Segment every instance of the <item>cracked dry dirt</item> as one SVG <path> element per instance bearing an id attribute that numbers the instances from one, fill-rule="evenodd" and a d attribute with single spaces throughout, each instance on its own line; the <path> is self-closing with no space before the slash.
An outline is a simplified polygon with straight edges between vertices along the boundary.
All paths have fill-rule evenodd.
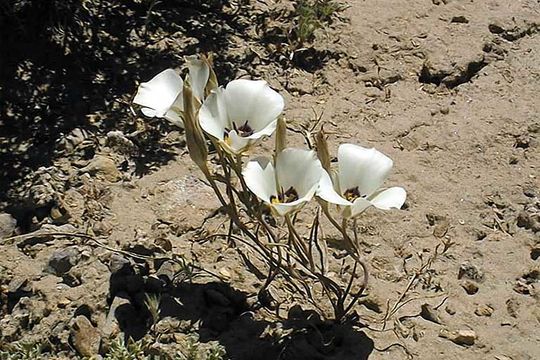
<path id="1" fill-rule="evenodd" d="M 372 272 L 368 300 L 356 308 L 362 323 L 371 326 L 345 336 L 342 342 L 326 352 L 296 344 L 283 352 L 268 342 L 275 318 L 263 310 L 256 311 L 250 324 L 238 315 L 246 310 L 236 291 L 252 296 L 262 282 L 246 270 L 236 252 L 222 240 L 194 241 L 214 232 L 226 231 L 226 217 L 213 211 L 219 206 L 174 133 L 171 140 L 178 148 L 174 159 L 147 175 L 125 179 L 118 150 L 111 151 L 107 159 L 115 161 L 118 169 L 101 166 L 70 189 L 63 198 L 74 220 L 93 210 L 101 217 L 92 219 L 93 233 L 105 236 L 107 246 L 147 255 L 158 253 L 183 255 L 225 279 L 231 288 L 181 289 L 166 298 L 172 315 L 178 305 L 190 308 L 191 320 L 200 317 L 210 330 L 200 330 L 201 339 L 221 342 L 232 359 L 277 359 L 280 353 L 289 359 L 407 359 L 407 353 L 419 359 L 464 359 L 531 360 L 540 358 L 540 5 L 539 1 L 471 0 L 356 0 L 342 14 L 350 22 L 336 25 L 320 43 L 337 53 L 319 70 L 290 69 L 286 74 L 260 70 L 259 74 L 286 98 L 286 117 L 294 129 L 314 122 L 315 114 L 322 114 L 333 153 L 341 142 L 350 142 L 379 149 L 394 159 L 394 170 L 386 184 L 405 186 L 409 195 L 404 210 L 381 213 L 371 209 L 358 223 L 365 243 L 365 258 Z M 142 290 L 152 286 L 132 279 L 116 281 L 110 273 L 124 265 L 118 255 L 75 239 L 49 238 L 44 243 L 31 239 L 22 244 L 0 244 L 0 268 L 7 295 L 0 331 L 3 342 L 48 337 L 60 344 L 73 342 L 71 324 L 76 315 L 88 316 L 105 341 L 111 334 L 109 317 L 118 293 L 124 294 L 133 309 L 126 326 L 134 335 L 144 335 L 146 325 L 137 328 L 137 317 L 148 316 L 137 311 Z M 436 261 L 408 295 L 411 300 L 386 324 L 386 331 L 378 331 L 388 301 L 395 301 L 406 286 L 421 258 L 427 259 L 443 237 L 455 244 Z M 50 268 L 53 254 L 68 247 L 75 249 L 74 261 L 66 272 Z M 163 332 L 164 345 L 181 338 L 183 323 Z M 144 261 L 135 265 L 137 273 L 151 274 L 163 264 L 145 265 Z M 227 302 L 225 313 L 195 303 Z M 76 356 L 72 347 L 59 345 L 66 357 Z M 273 147 L 269 139 L 257 150 L 264 153 Z M 293 135 L 292 144 L 302 147 L 303 137 Z M 86 224 L 68 221 L 84 232 Z M 279 287 L 273 290 L 279 298 Z"/>

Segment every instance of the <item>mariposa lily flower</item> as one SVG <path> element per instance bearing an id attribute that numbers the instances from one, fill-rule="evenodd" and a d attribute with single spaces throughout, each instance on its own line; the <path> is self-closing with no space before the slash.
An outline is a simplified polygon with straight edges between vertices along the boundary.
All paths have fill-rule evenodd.
<path id="1" fill-rule="evenodd" d="M 323 170 L 319 160 L 318 160 L 314 151 L 290 148 L 282 150 L 276 157 L 274 164 L 266 159 L 250 161 L 243 171 L 243 176 L 248 187 L 258 198 L 270 206 L 274 214 L 282 216 L 297 211 L 306 203 L 311 200 L 317 189 Z"/>
<path id="2" fill-rule="evenodd" d="M 400 187 L 392 187 L 381 191 L 381 186 L 388 176 L 394 162 L 385 155 L 373 148 L 369 149 L 354 144 L 342 144 L 338 150 L 338 172 L 333 176 L 324 170 L 317 192 L 317 196 L 330 203 L 336 204 L 344 207 L 343 215 L 347 217 L 355 217 L 371 206 L 386 210 L 393 208 L 401 208 L 406 198 L 406 191 Z"/>
<path id="3" fill-rule="evenodd" d="M 228 151 L 235 154 L 240 154 L 246 150 L 259 139 L 265 136 L 269 136 L 275 131 L 277 124 L 277 119 L 284 107 L 284 100 L 277 92 L 271 89 L 265 81 L 261 80 L 256 81 L 240 79 L 231 81 L 225 88 L 217 88 L 206 98 L 199 112 L 200 125 L 204 131 L 219 141 L 222 146 Z"/>
<path id="4" fill-rule="evenodd" d="M 174 69 L 166 69 L 147 82 L 141 83 L 133 100 L 134 103 L 142 106 L 141 111 L 146 117 L 158 117 L 166 119 L 175 125 L 183 127 L 182 111 L 184 109 L 182 93 L 184 82 L 180 75 Z M 196 99 L 201 103 L 204 99 L 204 91 L 209 78 L 210 71 L 208 63 L 196 56 L 191 56 L 186 58 L 189 72 L 188 75 L 193 93 Z"/>
<path id="5" fill-rule="evenodd" d="M 181 113 L 183 109 L 183 99 L 181 95 L 183 87 L 183 81 L 179 74 L 173 69 L 166 69 L 147 82 L 141 83 L 133 101 L 134 103 L 142 106 L 141 111 L 146 117 L 158 117 L 167 119 L 172 123 L 183 128 Z"/>

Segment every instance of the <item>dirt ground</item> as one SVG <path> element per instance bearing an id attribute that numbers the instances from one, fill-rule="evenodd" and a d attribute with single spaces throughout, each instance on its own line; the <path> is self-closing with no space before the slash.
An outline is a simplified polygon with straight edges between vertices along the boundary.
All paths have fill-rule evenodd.
<path id="1" fill-rule="evenodd" d="M 2 202 L 5 213 L 0 215 L 0 237 L 21 236 L 0 242 L 0 282 L 2 289 L 0 316 L 0 351 L 19 339 L 45 344 L 44 358 L 71 358 L 95 355 L 96 341 L 103 356 L 118 333 L 154 341 L 148 348 L 172 356 L 195 334 L 202 348 L 221 345 L 230 359 L 460 359 L 532 360 L 540 358 L 540 30 L 540 2 L 532 0 L 359 0 L 346 2 L 347 8 L 327 27 L 317 30 L 314 42 L 289 60 L 290 48 L 278 48 L 292 3 L 270 1 L 192 10 L 211 13 L 196 21 L 218 23 L 226 38 L 213 43 L 197 37 L 198 24 L 189 22 L 194 29 L 164 27 L 159 16 L 149 42 L 142 42 L 131 49 L 144 64 L 128 69 L 130 54 L 120 59 L 118 67 L 102 69 L 119 72 L 90 89 L 84 84 L 76 88 L 85 106 L 72 105 L 69 109 L 49 95 L 50 108 L 32 109 L 32 117 L 18 104 L 2 109 Z M 139 83 L 166 67 L 181 66 L 181 56 L 196 51 L 215 51 L 218 77 L 227 80 L 239 77 L 266 79 L 286 100 L 285 114 L 291 128 L 311 126 L 321 114 L 333 153 L 343 141 L 379 149 L 394 160 L 394 170 L 386 184 L 406 187 L 408 196 L 404 209 L 384 212 L 370 210 L 358 223 L 371 276 L 368 296 L 357 308 L 359 324 L 319 330 L 332 344 L 321 349 L 307 334 L 290 335 L 295 321 L 289 310 L 296 303 L 278 288 L 272 289 L 283 302 L 282 316 L 256 304 L 256 292 L 263 282 L 245 267 L 237 251 L 221 239 L 202 241 L 210 234 L 226 231 L 227 218 L 217 211 L 219 204 L 186 152 L 182 131 L 155 119 L 149 120 L 132 114 L 128 104 Z M 415 280 L 404 305 L 385 324 L 381 321 L 418 270 L 443 240 L 454 244 Z M 161 293 L 161 320 L 152 327 L 144 296 Z M 31 120 L 42 111 L 49 116 L 30 129 L 36 134 L 51 126 L 45 137 L 23 138 L 26 126 L 13 124 Z M 36 230 L 62 233 L 76 231 L 90 235 L 100 243 L 85 237 L 27 235 Z M 3 72 L 0 90 L 12 103 L 16 94 L 8 91 L 8 72 Z M 207 271 L 179 268 L 179 256 Z M 57 128 L 51 125 L 59 113 L 78 120 L 70 123 L 62 117 Z M 294 135 L 291 144 L 303 147 L 303 137 Z M 271 139 L 260 145 L 259 152 L 273 148 Z M 108 99 L 91 106 L 85 103 L 101 96 Z M 50 148 L 41 162 L 39 145 Z M 177 273 L 194 277 L 192 282 L 178 279 Z M 168 9 L 156 6 L 161 15 Z"/>

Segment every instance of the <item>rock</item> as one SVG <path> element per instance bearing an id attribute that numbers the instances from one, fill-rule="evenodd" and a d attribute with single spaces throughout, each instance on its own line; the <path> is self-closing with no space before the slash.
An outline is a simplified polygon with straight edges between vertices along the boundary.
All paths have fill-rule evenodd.
<path id="1" fill-rule="evenodd" d="M 14 340 L 18 335 L 21 328 L 19 319 L 17 317 L 21 315 L 12 314 L 3 316 L 0 320 L 0 336 L 3 341 L 10 341 Z"/>
<path id="2" fill-rule="evenodd" d="M 431 305 L 426 303 L 421 306 L 421 311 L 420 316 L 426 320 L 439 324 L 441 324 L 442 323 L 437 312 Z"/>
<path id="3" fill-rule="evenodd" d="M 14 235 L 16 228 L 17 223 L 15 219 L 9 214 L 5 213 L 0 213 L 0 239 L 6 238 L 11 236 Z"/>
<path id="4" fill-rule="evenodd" d="M 507 313 L 511 316 L 517 319 L 520 306 L 520 302 L 516 299 L 515 298 L 511 298 L 506 301 L 506 305 Z"/>
<path id="5" fill-rule="evenodd" d="M 114 274 L 121 273 L 129 274 L 134 272 L 132 270 L 130 261 L 123 256 L 115 253 L 114 253 L 110 256 L 109 261 L 109 268 L 110 272 Z"/>
<path id="6" fill-rule="evenodd" d="M 111 339 L 115 338 L 120 332 L 120 326 L 118 321 L 116 315 L 117 310 L 122 306 L 130 306 L 130 301 L 126 298 L 124 298 L 128 295 L 124 294 L 125 297 L 116 296 L 113 300 L 106 318 L 105 323 L 101 330 L 102 335 L 104 339 Z"/>
<path id="7" fill-rule="evenodd" d="M 516 223 L 518 227 L 521 227 L 534 232 L 540 232 L 540 213 L 529 213 L 526 211 L 522 211 L 518 214 Z"/>
<path id="8" fill-rule="evenodd" d="M 482 305 L 478 305 L 475 311 L 475 314 L 478 316 L 484 316 L 489 317 L 493 314 L 494 310 L 492 307 L 486 304 L 480 304 Z"/>
<path id="9" fill-rule="evenodd" d="M 516 282 L 513 287 L 513 290 L 518 293 L 524 295 L 531 295 L 535 292 L 533 286 L 524 279 L 520 278 Z"/>
<path id="10" fill-rule="evenodd" d="M 456 310 L 450 305 L 448 305 L 445 307 L 445 311 L 450 315 L 454 315 L 456 314 Z"/>
<path id="11" fill-rule="evenodd" d="M 225 279 L 229 279 L 231 278 L 231 274 L 228 269 L 224 268 L 222 268 L 219 270 L 219 274 L 225 278 Z"/>
<path id="12" fill-rule="evenodd" d="M 79 192 L 74 189 L 70 189 L 65 192 L 62 198 L 61 204 L 66 216 L 73 220 L 76 223 L 81 223 L 85 213 L 86 209 L 86 201 L 84 196 Z"/>
<path id="13" fill-rule="evenodd" d="M 482 282 L 484 279 L 484 273 L 476 266 L 466 262 L 466 263 L 461 264 L 459 270 L 458 275 L 458 279 L 462 279 L 464 277 L 468 279 L 473 280 L 478 282 Z"/>
<path id="14" fill-rule="evenodd" d="M 442 329 L 439 334 L 440 337 L 445 338 L 459 345 L 463 345 L 470 346 L 474 344 L 477 338 L 476 333 L 472 330 L 466 329 L 462 330 L 450 331 L 447 329 Z"/>
<path id="15" fill-rule="evenodd" d="M 101 336 L 99 332 L 91 323 L 87 317 L 80 315 L 75 318 L 71 330 L 71 337 L 73 345 L 79 354 L 85 357 L 92 357 L 98 355 L 101 341 Z"/>
<path id="16" fill-rule="evenodd" d="M 14 277 L 9 283 L 7 288 L 8 294 L 27 293 L 31 293 L 32 289 L 32 288 L 28 279 L 29 278 L 23 277 Z"/>
<path id="17" fill-rule="evenodd" d="M 462 283 L 462 286 L 469 295 L 473 295 L 477 293 L 479 289 L 478 285 L 472 281 L 468 280 L 466 280 L 466 281 Z"/>
<path id="18" fill-rule="evenodd" d="M 79 250 L 75 247 L 69 247 L 64 249 L 58 250 L 53 253 L 50 258 L 46 270 L 51 273 L 60 276 L 68 272 L 71 268 L 77 264 L 80 259 L 80 254 Z"/>
<path id="19" fill-rule="evenodd" d="M 444 106 L 442 107 L 441 107 L 439 111 L 440 111 L 441 114 L 445 115 L 449 114 L 450 110 L 448 106 Z"/>
<path id="20" fill-rule="evenodd" d="M 425 215 L 429 225 L 430 226 L 434 226 L 433 231 L 433 235 L 436 237 L 441 238 L 445 236 L 448 231 L 448 229 L 450 226 L 450 221 L 445 217 L 447 216 L 438 215 L 431 213 L 429 213 Z"/>
<path id="21" fill-rule="evenodd" d="M 462 15 L 458 15 L 460 16 L 456 16 L 452 17 L 451 22 L 452 23 L 461 23 L 465 24 L 470 22 L 469 21 L 468 18 Z"/>
<path id="22" fill-rule="evenodd" d="M 115 162 L 111 158 L 101 155 L 95 155 L 93 159 L 84 167 L 79 170 L 80 173 L 88 173 L 97 175 L 102 177 L 106 180 L 112 182 L 117 182 L 122 178 L 122 174 L 120 172 L 117 168 Z"/>
<path id="23" fill-rule="evenodd" d="M 448 220 L 447 219 L 444 219 L 437 221 L 434 227 L 433 231 L 433 235 L 436 237 L 441 238 L 445 236 L 448 231 L 450 224 Z"/>
<path id="24" fill-rule="evenodd" d="M 129 139 L 121 131 L 115 130 L 117 131 L 111 131 L 107 133 L 106 145 L 118 153 L 128 155 L 133 153 L 136 147 L 133 142 Z"/>
<path id="25" fill-rule="evenodd" d="M 152 256 L 156 253 L 163 253 L 163 250 L 143 237 L 132 242 L 126 244 L 121 248 L 125 251 L 145 256 Z"/>
<path id="26" fill-rule="evenodd" d="M 360 301 L 360 304 L 364 305 L 368 309 L 380 314 L 381 313 L 383 312 L 383 309 L 385 305 L 383 301 L 377 296 L 373 295 L 375 294 L 370 294 L 370 295 Z"/>
<path id="27" fill-rule="evenodd" d="M 538 193 L 535 187 L 531 186 L 524 186 L 523 189 L 523 194 L 528 197 L 531 198 L 532 198 L 536 197 Z"/>
<path id="28" fill-rule="evenodd" d="M 159 278 L 170 284 L 171 283 L 172 283 L 176 275 L 181 269 L 180 270 L 180 266 L 177 262 L 170 260 L 168 260 L 163 262 L 157 271 L 155 275 Z"/>
<path id="29" fill-rule="evenodd" d="M 540 246 L 535 246 L 537 247 L 532 248 L 530 254 L 531 259 L 533 260 L 537 260 L 540 256 Z"/>

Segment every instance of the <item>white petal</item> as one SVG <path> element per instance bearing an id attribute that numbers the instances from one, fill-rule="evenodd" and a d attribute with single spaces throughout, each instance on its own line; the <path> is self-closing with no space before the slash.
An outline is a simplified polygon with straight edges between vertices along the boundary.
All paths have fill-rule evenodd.
<path id="1" fill-rule="evenodd" d="M 156 115 L 156 111 L 154 109 L 148 108 L 141 108 L 141 112 L 142 112 L 144 116 L 149 117 L 155 117 Z"/>
<path id="2" fill-rule="evenodd" d="M 175 125 L 181 128 L 184 128 L 183 120 L 180 114 L 176 111 L 171 109 L 165 114 L 164 118 L 174 125 Z"/>
<path id="3" fill-rule="evenodd" d="M 348 216 L 350 216 L 355 217 L 359 215 L 369 207 L 373 205 L 372 203 L 367 200 L 363 198 L 357 198 L 353 203 L 353 204 L 350 208 L 346 209 L 344 213 Z"/>
<path id="4" fill-rule="evenodd" d="M 264 163 L 264 162 L 260 160 L 248 162 L 243 171 L 242 174 L 249 189 L 260 199 L 267 203 L 271 203 L 270 196 L 276 196 L 277 190 L 275 179 L 275 174 L 273 165 L 269 162 Z"/>
<path id="5" fill-rule="evenodd" d="M 398 187 L 393 187 L 377 193 L 369 200 L 374 206 L 380 209 L 387 210 L 394 208 L 400 209 L 404 203 L 406 199 L 406 192 L 404 188 Z"/>
<path id="6" fill-rule="evenodd" d="M 275 121 L 270 122 L 266 127 L 257 132 L 255 132 L 251 135 L 246 138 L 257 140 L 265 136 L 271 136 L 274 132 L 276 130 L 277 124 L 277 120 L 273 120 Z"/>
<path id="7" fill-rule="evenodd" d="M 276 120 L 279 115 L 283 110 L 284 104 L 283 96 L 271 89 L 265 81 L 261 80 L 256 81 L 243 79 L 238 80 L 234 80 L 227 84 L 226 89 L 226 98 L 229 120 L 234 123 L 239 127 L 243 125 L 247 122 L 254 131 L 258 132 L 267 127 L 272 121 Z"/>
<path id="8" fill-rule="evenodd" d="M 199 113 L 199 119 L 201 127 L 205 132 L 220 140 L 224 139 L 225 130 L 232 127 L 228 121 L 227 110 L 225 105 L 223 89 L 219 88 L 214 91 L 206 98 L 201 107 Z"/>
<path id="9" fill-rule="evenodd" d="M 234 130 L 233 130 L 229 132 L 228 137 L 227 144 L 233 153 L 238 154 L 246 150 L 254 141 L 246 137 L 242 137 L 238 135 L 238 133 Z"/>
<path id="10" fill-rule="evenodd" d="M 278 215 L 283 216 L 290 213 L 293 213 L 301 209 L 301 208 L 305 203 L 305 201 L 297 202 L 296 200 L 295 202 L 287 203 L 281 203 L 271 204 L 271 208 L 273 208 Z"/>
<path id="11" fill-rule="evenodd" d="M 306 194 L 315 192 L 322 174 L 322 167 L 314 151 L 300 149 L 288 148 L 279 153 L 276 158 L 276 172 L 278 185 L 286 192 L 291 186 L 296 190 L 300 198 L 305 196 Z"/>
<path id="12" fill-rule="evenodd" d="M 317 191 L 317 196 L 330 203 L 340 205 L 349 206 L 353 204 L 348 201 L 341 196 L 335 191 L 333 183 L 331 178 L 327 171 L 323 169 L 321 179 L 320 179 Z"/>
<path id="13" fill-rule="evenodd" d="M 206 62 L 200 59 L 196 56 L 188 56 L 186 59 L 189 72 L 189 76 L 191 83 L 191 87 L 194 95 L 202 102 L 204 99 L 204 91 L 209 78 L 210 70 Z"/>
<path id="14" fill-rule="evenodd" d="M 338 150 L 339 178 L 339 185 L 342 192 L 357 187 L 361 195 L 371 196 L 382 184 L 387 177 L 392 167 L 393 162 L 390 158 L 373 148 L 369 149 L 359 146 L 351 144 L 342 144 Z"/>
<path id="15" fill-rule="evenodd" d="M 157 75 L 148 82 L 142 83 L 140 85 L 133 101 L 136 104 L 155 110 L 155 116 L 162 118 L 173 104 L 183 89 L 183 79 L 172 69 L 166 69 Z"/>

